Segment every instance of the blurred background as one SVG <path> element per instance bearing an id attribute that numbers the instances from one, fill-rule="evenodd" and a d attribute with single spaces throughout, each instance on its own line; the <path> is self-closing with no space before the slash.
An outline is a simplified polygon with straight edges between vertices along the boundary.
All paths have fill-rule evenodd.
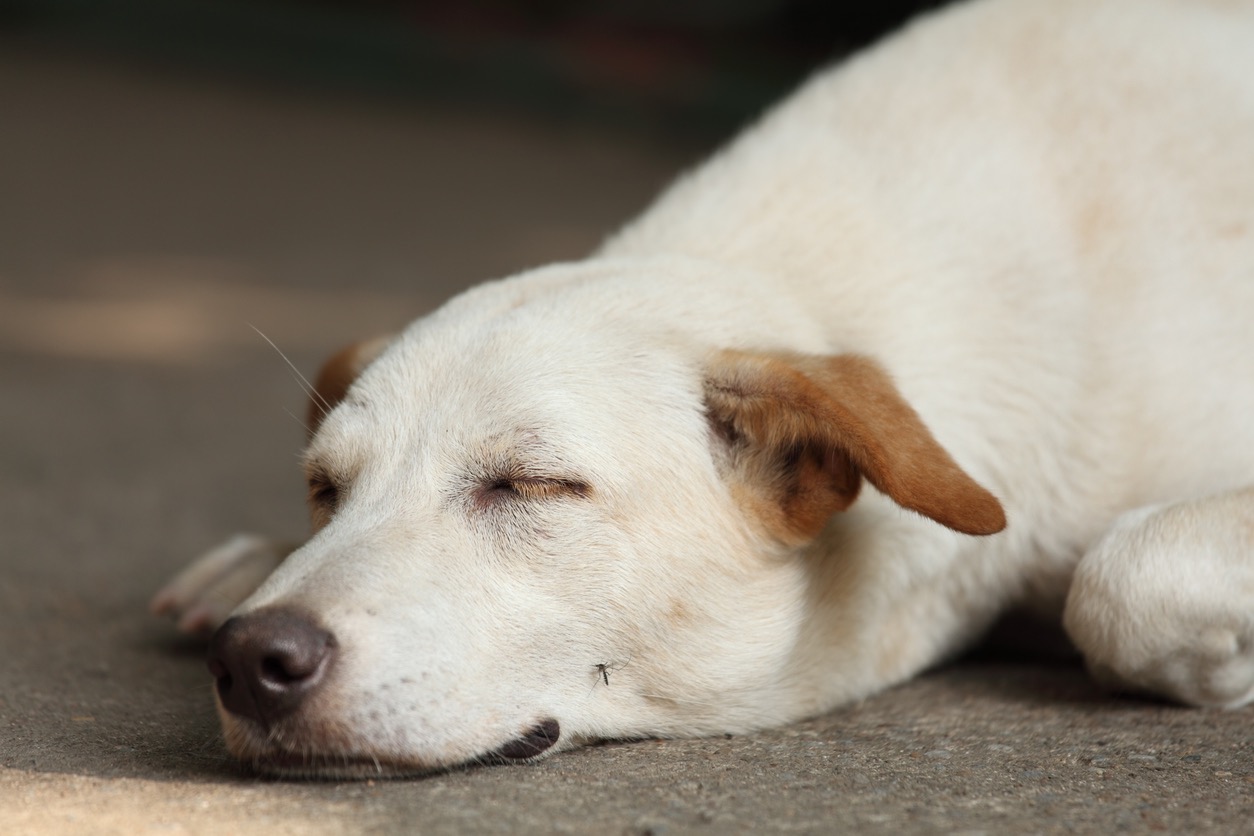
<path id="1" fill-rule="evenodd" d="M 416 99 L 510 105 L 525 111 L 680 131 L 723 132 L 737 125 L 815 65 L 874 39 L 919 10 L 943 4 L 936 0 L 582 0 L 2 0 L 0 10 L 6 35 L 135 59 L 170 68 L 194 68 L 256 80 L 281 81 L 354 93 L 389 94 Z"/>
<path id="2" fill-rule="evenodd" d="M 297 354 L 399 324 L 467 284 L 551 260 L 578 257 L 642 206 L 680 168 L 695 161 L 817 67 L 842 56 L 937 2 L 895 0 L 861 3 L 809 0 L 467 0 L 463 2 L 363 0 L 0 0 L 0 348 L 30 354 L 171 364 L 223 359 L 230 348 L 259 348 L 251 323 Z"/>

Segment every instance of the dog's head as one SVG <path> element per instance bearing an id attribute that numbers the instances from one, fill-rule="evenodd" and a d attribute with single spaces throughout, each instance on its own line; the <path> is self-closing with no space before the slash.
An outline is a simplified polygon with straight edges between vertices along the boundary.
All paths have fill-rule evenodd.
<path id="1" fill-rule="evenodd" d="M 320 378 L 305 463 L 315 533 L 217 633 L 213 650 L 222 718 L 233 753 L 269 772 L 343 775 L 406 774 L 484 759 L 524 759 L 590 739 L 737 731 L 823 709 L 795 665 L 816 600 L 808 547 L 870 482 L 882 514 L 893 502 L 959 531 L 983 535 L 1005 525 L 1000 505 L 953 462 L 874 361 L 851 355 L 822 356 L 731 349 L 684 323 L 691 312 L 662 300 L 655 309 L 612 281 L 591 282 L 559 270 L 474 290 L 391 340 L 364 344 L 338 355 Z"/>

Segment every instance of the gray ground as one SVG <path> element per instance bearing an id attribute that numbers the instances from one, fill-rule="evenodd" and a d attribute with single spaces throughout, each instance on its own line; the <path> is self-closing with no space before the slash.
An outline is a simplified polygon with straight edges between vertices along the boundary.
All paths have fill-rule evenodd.
<path id="1" fill-rule="evenodd" d="M 590 132 L 490 115 L 334 100 L 141 73 L 0 43 L 0 829 L 6 833 L 479 832 L 483 831 L 673 833 L 712 831 L 913 832 L 1254 832 L 1254 723 L 1252 714 L 1191 711 L 1101 696 L 1074 665 L 974 662 L 940 672 L 856 706 L 783 730 L 724 739 L 609 744 L 558 756 L 535 766 L 483 768 L 404 782 L 284 783 L 251 778 L 228 761 L 217 735 L 201 648 L 145 614 L 154 587 L 190 557 L 237 529 L 296 534 L 304 524 L 296 466 L 302 398 L 286 368 L 248 326 L 263 329 L 306 370 L 340 343 L 397 326 L 472 281 L 584 252 L 688 160 L 689 153 Z"/>

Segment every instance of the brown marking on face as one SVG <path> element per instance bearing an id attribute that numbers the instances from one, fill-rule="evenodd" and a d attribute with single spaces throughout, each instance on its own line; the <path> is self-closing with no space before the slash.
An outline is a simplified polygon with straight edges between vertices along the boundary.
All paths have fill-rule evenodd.
<path id="1" fill-rule="evenodd" d="M 779 353 L 724 351 L 708 367 L 705 391 L 707 413 L 717 436 L 727 448 L 734 495 L 778 538 L 789 544 L 801 544 L 815 538 L 833 514 L 848 508 L 857 497 L 863 476 L 898 504 L 960 532 L 979 535 L 996 533 L 1005 527 L 1005 514 L 998 500 L 968 476 L 938 443 L 883 370 L 870 359 L 854 355 L 820 356 Z"/>
<path id="2" fill-rule="evenodd" d="M 675 598 L 670 601 L 670 605 L 666 616 L 666 620 L 669 625 L 673 627 L 682 627 L 692 621 L 692 615 L 685 603 L 681 599 Z"/>
<path id="3" fill-rule="evenodd" d="M 371 362 L 375 360 L 392 340 L 391 334 L 351 344 L 334 353 L 323 365 L 314 382 L 315 396 L 311 397 L 308 405 L 306 425 L 310 439 L 315 434 L 325 416 L 344 398 L 352 384 Z"/>
<path id="4" fill-rule="evenodd" d="M 1112 229 L 1118 222 L 1120 215 L 1118 210 L 1109 199 L 1094 197 L 1078 207 L 1074 215 L 1074 227 L 1078 243 L 1082 252 L 1090 254 L 1099 250 L 1105 241 L 1112 240 Z"/>
<path id="5" fill-rule="evenodd" d="M 1239 221 L 1229 221 L 1223 224 L 1219 228 L 1218 233 L 1220 237 L 1231 239 L 1243 238 L 1249 233 L 1249 226 L 1246 222 Z"/>

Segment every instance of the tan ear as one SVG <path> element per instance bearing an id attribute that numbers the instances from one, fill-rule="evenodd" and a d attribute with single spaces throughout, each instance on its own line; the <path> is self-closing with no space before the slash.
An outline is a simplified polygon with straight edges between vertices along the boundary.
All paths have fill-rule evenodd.
<path id="1" fill-rule="evenodd" d="M 306 426 L 310 438 L 314 435 L 325 416 L 343 399 L 352 384 L 366 367 L 377 358 L 394 338 L 390 334 L 348 345 L 331 356 L 323 365 L 315 380 L 308 406 Z"/>
<path id="2" fill-rule="evenodd" d="M 933 437 L 916 412 L 904 400 L 885 371 L 868 358 L 852 355 L 823 356 L 727 351 L 715 356 L 708 369 L 704 395 L 711 424 L 728 446 L 728 463 L 740 488 L 771 531 L 787 542 L 800 543 L 816 537 L 833 513 L 847 509 L 857 497 L 862 476 L 899 504 L 964 534 L 983 535 L 999 532 L 1007 524 L 1000 502 L 963 471 Z"/>

